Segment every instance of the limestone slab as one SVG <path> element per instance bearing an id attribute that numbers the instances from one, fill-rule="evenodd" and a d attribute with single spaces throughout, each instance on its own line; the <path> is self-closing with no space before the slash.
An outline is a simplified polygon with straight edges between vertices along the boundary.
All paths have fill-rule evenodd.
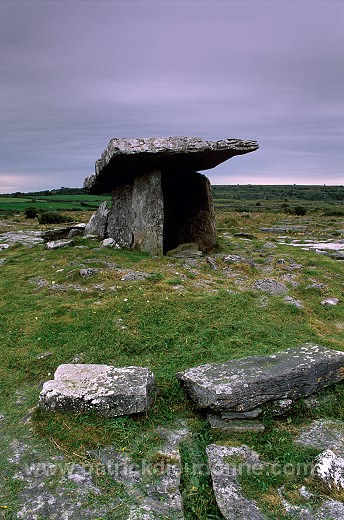
<path id="1" fill-rule="evenodd" d="M 46 381 L 40 394 L 39 405 L 42 410 L 61 412 L 93 412 L 105 417 L 112 417 L 143 412 L 149 409 L 154 399 L 155 389 L 155 376 L 148 368 L 133 366 L 119 368 L 107 365 L 83 364 L 65 364 L 59 366 L 54 375 L 54 380 Z"/>
<path id="2" fill-rule="evenodd" d="M 266 517 L 260 510 L 255 502 L 248 499 L 243 495 L 238 477 L 244 465 L 250 471 L 258 471 L 263 468 L 263 464 L 259 460 L 258 455 L 246 446 L 234 447 L 223 446 L 215 444 L 207 445 L 206 451 L 208 458 L 208 463 L 212 479 L 215 496 L 219 509 L 226 520 L 250 519 L 251 520 L 264 520 Z"/>
<path id="3" fill-rule="evenodd" d="M 121 184 L 131 181 L 138 173 L 157 169 L 162 170 L 185 170 L 190 172 L 210 169 L 234 156 L 249 153 L 258 149 L 258 142 L 238 139 L 225 139 L 217 141 L 209 141 L 196 137 L 174 136 L 176 137 L 152 138 L 117 138 L 111 139 L 108 145 L 96 163 L 95 174 L 85 178 L 84 187 L 91 193 L 99 193 L 110 192 L 116 184 Z"/>
<path id="4" fill-rule="evenodd" d="M 328 385 L 338 382 L 344 378 L 344 352 L 327 349 L 318 345 L 306 344 L 267 356 L 252 356 L 220 363 L 196 366 L 176 375 L 186 392 L 198 408 L 213 410 L 217 412 L 236 411 L 248 411 L 268 402 L 280 399 L 296 399 L 310 395 Z"/>

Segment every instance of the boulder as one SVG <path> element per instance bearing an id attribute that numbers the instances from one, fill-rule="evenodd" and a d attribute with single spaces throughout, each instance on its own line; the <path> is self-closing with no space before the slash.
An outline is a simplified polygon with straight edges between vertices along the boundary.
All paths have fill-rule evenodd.
<path id="1" fill-rule="evenodd" d="M 54 376 L 54 380 L 47 381 L 44 385 L 39 397 L 39 407 L 45 411 L 68 412 L 93 412 L 104 417 L 112 417 L 143 412 L 149 409 L 154 400 L 155 388 L 155 376 L 148 368 L 133 366 L 119 368 L 106 365 L 84 364 L 65 364 L 58 367 Z"/>
<path id="2" fill-rule="evenodd" d="M 255 502 L 246 498 L 243 493 L 239 481 L 239 476 L 244 466 L 255 474 L 260 471 L 265 466 L 260 462 L 258 454 L 254 452 L 244 445 L 239 447 L 228 447 L 215 444 L 207 445 L 206 450 L 216 501 L 221 512 L 226 520 L 236 520 L 240 519 L 261 520 L 267 518 L 260 510 Z"/>
<path id="3" fill-rule="evenodd" d="M 237 411 L 244 412 L 255 408 L 265 403 L 282 399 L 290 399 L 295 400 L 312 394 L 324 387 L 340 381 L 344 378 L 344 352 L 327 349 L 321 346 L 306 344 L 267 356 L 253 356 L 232 360 L 222 363 L 201 365 L 176 374 L 186 392 L 198 408 L 212 410 L 218 412 Z"/>

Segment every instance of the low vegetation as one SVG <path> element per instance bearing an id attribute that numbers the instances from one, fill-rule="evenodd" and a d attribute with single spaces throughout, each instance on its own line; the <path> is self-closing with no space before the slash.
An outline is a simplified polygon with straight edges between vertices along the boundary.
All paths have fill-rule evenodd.
<path id="1" fill-rule="evenodd" d="M 343 299 L 343 262 L 287 244 L 294 238 L 343 239 L 343 223 L 341 219 L 343 187 L 325 187 L 268 187 L 251 187 L 214 187 L 217 212 L 218 252 L 239 256 L 245 260 L 229 264 L 219 257 L 217 271 L 205 262 L 193 265 L 180 259 L 158 258 L 137 252 L 100 249 L 98 242 L 81 238 L 74 239 L 77 247 L 48 251 L 41 244 L 30 248 L 16 244 L 0 254 L 7 261 L 0 269 L 0 319 L 2 347 L 0 353 L 0 413 L 7 417 L 6 429 L 0 441 L 0 476 L 3 485 L 0 494 L 0 506 L 6 506 L 7 516 L 16 511 L 16 500 L 22 488 L 20 481 L 14 479 L 8 464 L 13 442 L 18 438 L 30 443 L 33 449 L 52 455 L 63 454 L 67 461 L 91 464 L 88 450 L 111 445 L 129 454 L 135 461 L 148 456 L 162 442 L 155 430 L 158 425 L 173 426 L 176 419 L 187 420 L 194 436 L 182 446 L 183 469 L 182 484 L 186 520 L 221 519 L 210 484 L 209 474 L 195 475 L 187 470 L 192 462 L 205 464 L 205 446 L 214 441 L 236 446 L 245 443 L 257 451 L 263 460 L 279 464 L 310 464 L 315 451 L 295 446 L 293 442 L 299 427 L 318 417 L 344 418 L 344 392 L 342 384 L 324 391 L 328 398 L 323 408 L 312 410 L 299 406 L 287 417 L 274 419 L 266 415 L 263 419 L 267 430 L 262 434 L 223 434 L 210 429 L 204 416 L 195 410 L 181 390 L 175 377 L 176 372 L 198 364 L 223 361 L 248 355 L 271 353 L 306 342 L 313 342 L 339 350 L 343 349 L 344 312 L 342 303 L 335 307 L 324 307 L 319 303 L 324 297 L 331 296 Z M 160 390 L 153 408 L 142 416 L 103 420 L 91 415 L 65 415 L 34 412 L 30 427 L 24 418 L 37 403 L 42 382 L 51 378 L 58 365 L 77 361 L 84 363 L 104 363 L 118 366 L 135 365 L 148 366 L 155 372 Z M 40 229 L 47 227 L 18 213 L 18 204 L 39 209 L 43 206 L 64 213 L 75 221 L 86 221 L 92 212 L 80 202 L 97 206 L 107 196 L 90 198 L 84 194 L 31 196 L 20 193 L 18 197 L 0 197 L 0 209 L 6 210 L 0 217 L 0 233 L 18 229 Z M 241 475 L 247 495 L 257 500 L 264 511 L 274 519 L 284 519 L 277 489 L 284 482 L 291 501 L 301 502 L 297 489 L 307 481 L 318 498 L 324 494 L 305 469 L 305 474 L 289 476 L 286 483 L 267 471 L 257 479 Z M 289 294 L 303 303 L 302 310 L 287 304 L 280 297 L 264 295 L 253 290 L 252 285 L 258 279 L 269 277 L 282 280 L 287 273 L 294 275 L 284 281 L 289 289 Z M 96 482 L 110 503 L 119 491 L 105 476 L 98 476 Z M 283 244 L 276 234 L 261 229 L 275 226 L 290 226 Z M 148 273 L 145 280 L 123 281 L 122 275 L 130 270 Z M 306 212 L 281 212 L 281 204 L 298 207 L 303 206 Z M 80 268 L 93 267 L 99 269 L 89 278 L 80 276 Z M 245 232 L 253 235 L 251 241 L 234 234 Z M 327 195 L 320 200 L 313 197 L 320 192 Z"/>

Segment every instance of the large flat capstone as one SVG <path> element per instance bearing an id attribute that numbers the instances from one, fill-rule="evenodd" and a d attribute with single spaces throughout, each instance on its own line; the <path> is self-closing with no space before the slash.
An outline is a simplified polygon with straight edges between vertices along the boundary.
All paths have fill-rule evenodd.
<path id="1" fill-rule="evenodd" d="M 176 375 L 186 392 L 198 408 L 212 410 L 219 412 L 232 411 L 246 411 L 251 410 L 265 403 L 281 399 L 290 399 L 295 400 L 313 394 L 328 385 L 338 382 L 344 378 L 344 352 L 327 349 L 318 345 L 306 344 L 267 356 L 252 356 L 216 364 L 207 364 L 191 368 Z"/>
<path id="2" fill-rule="evenodd" d="M 39 400 L 39 407 L 45 411 L 68 412 L 94 412 L 104 417 L 112 417 L 143 412 L 149 409 L 154 400 L 155 388 L 155 376 L 148 368 L 133 366 L 119 368 L 107 365 L 85 364 L 65 364 L 59 366 L 54 375 L 54 379 L 44 383 Z"/>
<path id="3" fill-rule="evenodd" d="M 111 139 L 107 147 L 96 162 L 95 169 L 95 174 L 85 178 L 84 187 L 91 193 L 100 193 L 109 192 L 117 185 L 131 181 L 137 175 L 143 172 L 156 170 L 169 171 L 181 171 L 190 172 L 210 169 L 234 156 L 249 153 L 258 149 L 258 145 L 256 141 L 236 139 L 226 139 L 215 141 L 210 141 L 195 137 L 176 136 L 161 138 L 117 138 Z"/>

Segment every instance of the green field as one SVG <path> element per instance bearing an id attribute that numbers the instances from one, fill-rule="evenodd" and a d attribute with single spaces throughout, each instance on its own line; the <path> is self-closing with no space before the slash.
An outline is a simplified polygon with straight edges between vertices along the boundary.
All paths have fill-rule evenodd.
<path id="1" fill-rule="evenodd" d="M 316 343 L 338 350 L 344 350 L 343 262 L 289 245 L 293 239 L 344 240 L 342 201 L 327 198 L 319 187 L 318 200 L 298 199 L 288 200 L 291 206 L 306 205 L 307 214 L 300 216 L 277 209 L 283 198 L 261 199 L 261 207 L 248 197 L 249 187 L 213 187 L 217 208 L 226 200 L 226 209 L 217 210 L 218 242 L 215 271 L 204 258 L 191 267 L 181 259 L 154 257 L 134 251 L 101 249 L 97 240 L 75 238 L 75 247 L 46 251 L 42 245 L 31 247 L 12 245 L 0 254 L 6 261 L 0 268 L 0 416 L 4 415 L 0 445 L 0 507 L 6 506 L 6 519 L 16 518 L 26 483 L 13 477 L 20 466 L 33 460 L 46 461 L 62 456 L 64 461 L 90 466 L 95 463 L 88 452 L 110 446 L 138 461 L 143 459 L 152 462 L 162 439 L 155 431 L 158 426 L 174 427 L 176 420 L 186 421 L 193 434 L 181 447 L 183 469 L 181 485 L 186 520 L 221 520 L 208 474 L 194 475 L 186 469 L 196 463 L 206 464 L 205 446 L 214 442 L 235 445 L 245 444 L 256 450 L 264 461 L 276 464 L 304 465 L 310 468 L 315 455 L 314 450 L 295 446 L 293 441 L 299 429 L 316 418 L 334 418 L 344 421 L 344 389 L 341 383 L 322 392 L 323 404 L 315 409 L 308 409 L 301 403 L 287 416 L 273 419 L 267 412 L 262 419 L 266 429 L 263 434 L 225 434 L 211 430 L 205 416 L 194 409 L 180 388 L 175 373 L 192 366 L 258 354 L 268 354 L 307 342 Z M 137 365 L 150 367 L 156 375 L 159 393 L 152 409 L 141 416 L 101 419 L 92 415 L 45 413 L 33 411 L 43 382 L 50 379 L 59 364 L 75 362 L 75 358 L 84 363 L 96 363 L 120 366 Z M 298 489 L 305 484 L 314 494 L 314 508 L 325 497 L 344 500 L 343 492 L 322 488 L 309 472 L 277 477 L 266 471 L 257 480 L 242 474 L 242 482 L 247 496 L 255 499 L 269 519 L 287 519 L 277 492 L 283 484 L 289 501 L 296 504 L 303 503 Z M 0 197 L 0 233 L 22 229 L 42 229 L 35 220 L 26 219 L 19 213 L 25 206 L 55 204 L 51 209 L 74 210 L 80 202 L 97 205 L 108 197 L 94 197 L 81 194 L 42 196 L 32 198 Z M 100 498 L 91 493 L 88 504 L 100 503 L 110 511 L 99 520 L 125 519 L 130 501 L 124 490 L 105 475 L 98 475 L 94 480 L 102 494 Z M 287 304 L 281 297 L 264 295 L 252 289 L 254 281 L 267 277 L 285 282 L 292 297 L 303 302 L 302 310 Z M 289 226 L 284 243 L 274 234 L 260 229 L 274 226 Z M 50 493 L 57 493 L 62 484 L 58 474 L 44 482 Z M 28 446 L 18 464 L 8 464 L 15 446 Z M 123 272 L 146 272 L 146 279 L 138 281 L 122 281 Z M 339 306 L 325 308 L 319 302 L 328 296 L 340 298 Z M 76 222 L 89 217 L 93 209 L 82 206 L 80 212 L 73 212 Z M 223 258 L 226 254 L 237 255 L 245 260 L 228 265 Z M 82 277 L 79 270 L 86 267 L 98 268 L 90 278 Z M 250 205 L 249 211 L 239 209 L 242 200 Z M 13 217 L 2 207 L 12 203 Z M 251 240 L 242 238 L 235 233 L 250 233 Z M 328 207 L 333 208 L 333 215 L 323 214 Z M 71 497 L 77 488 L 70 482 Z M 37 490 L 32 483 L 32 501 Z M 343 192 L 339 186 L 331 195 Z"/>
<path id="2" fill-rule="evenodd" d="M 215 184 L 212 188 L 215 207 L 217 211 L 243 211 L 250 212 L 277 211 L 290 212 L 297 206 L 303 205 L 309 211 L 341 211 L 344 207 L 344 186 L 281 186 L 229 185 L 223 186 Z M 81 189 L 74 189 L 75 193 L 71 194 L 65 193 L 69 189 L 65 188 L 60 190 L 53 190 L 49 192 L 37 192 L 32 194 L 0 195 L 0 212 L 18 212 L 23 211 L 28 207 L 35 207 L 39 209 L 49 211 L 53 210 L 72 211 L 94 209 L 103 201 L 112 199 L 110 195 L 88 195 Z"/>

